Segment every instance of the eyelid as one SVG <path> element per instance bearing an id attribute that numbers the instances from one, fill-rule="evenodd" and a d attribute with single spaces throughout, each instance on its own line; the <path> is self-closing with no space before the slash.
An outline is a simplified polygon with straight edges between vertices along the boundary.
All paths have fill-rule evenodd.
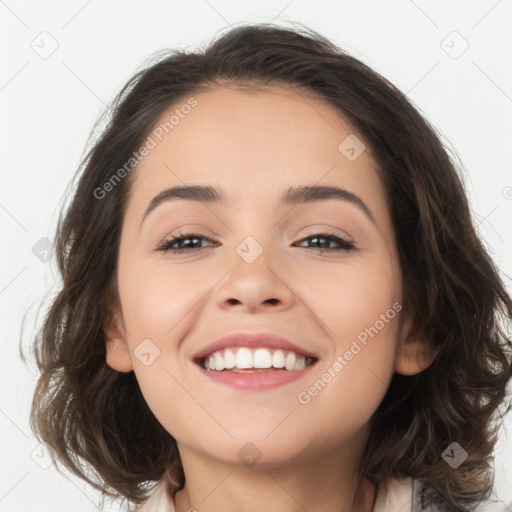
<path id="1" fill-rule="evenodd" d="M 352 242 L 355 240 L 347 233 L 337 228 L 329 226 L 327 229 L 320 227 L 312 229 L 313 228 L 305 228 L 306 230 L 304 235 L 301 235 L 303 238 L 320 234 L 331 235 L 337 236 L 344 239 L 347 242 Z"/>
<path id="2" fill-rule="evenodd" d="M 195 237 L 209 242 L 218 243 L 218 241 L 214 238 L 199 232 L 200 230 L 193 230 L 183 229 L 185 230 L 180 230 L 164 237 L 162 241 L 157 244 L 155 250 L 165 252 L 169 251 L 173 252 L 173 249 L 163 249 L 168 244 L 175 243 L 182 239 L 191 238 Z M 187 249 L 180 250 L 183 252 L 187 251 Z"/>
<path id="3" fill-rule="evenodd" d="M 325 248 L 319 247 L 302 247 L 313 252 L 328 253 L 347 253 L 357 249 L 351 237 L 347 237 L 337 229 L 331 230 L 327 230 L 319 228 L 315 230 L 310 228 L 310 231 L 301 235 L 296 243 L 300 244 L 315 237 L 328 239 L 330 242 L 334 242 L 338 246 Z M 206 241 L 218 245 L 218 241 L 213 238 L 196 231 L 185 229 L 185 230 L 177 232 L 163 239 L 157 246 L 155 250 L 165 253 L 169 252 L 176 255 L 180 254 L 184 255 L 196 252 L 209 247 L 197 247 L 171 248 L 171 246 L 181 241 L 194 238 L 201 241 Z M 300 248 L 302 245 L 294 245 Z"/>

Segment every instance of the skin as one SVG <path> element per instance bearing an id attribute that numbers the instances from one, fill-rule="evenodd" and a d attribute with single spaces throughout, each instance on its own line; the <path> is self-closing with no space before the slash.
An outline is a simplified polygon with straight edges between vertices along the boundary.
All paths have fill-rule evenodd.
<path id="1" fill-rule="evenodd" d="M 185 488 L 175 495 L 176 511 L 183 512 L 192 506 L 200 512 L 260 511 L 262 503 L 269 512 L 372 511 L 377 489 L 365 480 L 361 506 L 352 508 L 358 462 L 365 443 L 370 418 L 382 400 L 394 372 L 415 374 L 430 364 L 413 332 L 411 322 L 398 314 L 307 404 L 298 403 L 297 395 L 310 387 L 346 352 L 357 335 L 376 322 L 395 302 L 402 303 L 402 278 L 386 195 L 377 175 L 369 146 L 355 161 L 350 161 L 337 149 L 341 141 L 356 131 L 327 103 L 287 88 L 275 87 L 249 93 L 230 87 L 219 87 L 194 95 L 199 104 L 143 159 L 136 170 L 122 229 L 118 269 L 120 308 L 114 309 L 115 317 L 106 327 L 108 365 L 120 372 L 134 371 L 147 404 L 165 429 L 177 440 L 186 478 Z M 216 384 L 201 375 L 191 358 L 198 350 L 223 335 L 241 329 L 276 332 L 318 355 L 318 362 L 305 378 L 265 391 L 242 391 Z M 336 199 L 285 207 L 278 206 L 278 199 L 288 188 L 300 185 L 334 185 L 358 195 L 373 213 L 374 224 L 356 204 Z M 161 204 L 140 224 L 149 202 L 163 189 L 183 184 L 221 187 L 230 201 L 225 205 L 180 199 Z M 182 229 L 214 239 L 194 243 L 197 248 L 176 254 L 156 250 L 157 245 Z M 335 242 L 311 240 L 311 236 L 328 230 L 354 242 L 355 250 L 347 252 L 321 251 L 317 247 L 337 247 Z M 264 250 L 250 265 L 235 250 L 250 235 Z M 133 352 L 145 338 L 160 350 L 160 355 L 146 367 Z M 246 467 L 236 455 L 250 440 L 262 455 L 254 467 Z M 167 119 L 179 105 L 173 105 L 155 124 Z"/>

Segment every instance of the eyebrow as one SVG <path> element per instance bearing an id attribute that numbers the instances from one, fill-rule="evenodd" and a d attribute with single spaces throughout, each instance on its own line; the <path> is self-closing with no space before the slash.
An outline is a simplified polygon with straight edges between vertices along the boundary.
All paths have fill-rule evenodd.
<path id="1" fill-rule="evenodd" d="M 375 219 L 371 211 L 364 201 L 357 195 L 345 189 L 333 186 L 300 186 L 290 188 L 284 193 L 279 202 L 279 206 L 287 206 L 304 204 L 333 199 L 337 199 L 351 203 L 357 207 L 370 219 L 372 223 L 376 224 Z M 178 199 L 209 203 L 214 203 L 227 204 L 227 198 L 223 191 L 212 186 L 194 185 L 189 186 L 176 186 L 162 191 L 151 200 L 142 218 L 141 225 L 149 214 L 161 204 Z"/>

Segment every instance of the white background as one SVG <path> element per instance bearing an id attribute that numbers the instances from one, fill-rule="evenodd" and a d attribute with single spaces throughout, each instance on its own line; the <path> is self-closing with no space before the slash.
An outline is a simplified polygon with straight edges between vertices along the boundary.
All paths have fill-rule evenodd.
<path id="1" fill-rule="evenodd" d="M 154 51 L 174 47 L 191 48 L 206 42 L 231 24 L 247 21 L 301 22 L 321 33 L 395 83 L 431 121 L 458 154 L 466 170 L 465 178 L 477 227 L 503 274 L 512 276 L 512 179 L 510 149 L 512 142 L 512 0 L 458 1 L 395 0 L 389 1 L 268 0 L 248 3 L 231 0 L 147 1 L 24 1 L 0 0 L 2 63 L 0 71 L 1 154 L 0 220 L 2 240 L 0 286 L 1 338 L 0 349 L 0 512 L 20 511 L 96 511 L 97 495 L 80 480 L 59 475 L 53 467 L 42 469 L 30 455 L 39 445 L 29 428 L 28 417 L 36 376 L 35 370 L 22 364 L 18 355 L 23 315 L 30 309 L 23 338 L 25 347 L 32 335 L 36 309 L 48 289 L 56 290 L 55 260 L 43 264 L 31 250 L 42 237 L 53 238 L 57 214 L 66 188 L 82 156 L 88 134 L 105 105 Z M 496 501 L 491 510 L 503 511 L 512 498 L 512 442 L 504 436 L 512 431 L 512 414 L 502 432 L 496 455 Z M 43 59 L 32 47 L 49 47 L 59 44 L 54 54 Z M 460 55 L 466 40 L 469 47 Z M 510 292 L 512 281 L 506 280 Z"/>

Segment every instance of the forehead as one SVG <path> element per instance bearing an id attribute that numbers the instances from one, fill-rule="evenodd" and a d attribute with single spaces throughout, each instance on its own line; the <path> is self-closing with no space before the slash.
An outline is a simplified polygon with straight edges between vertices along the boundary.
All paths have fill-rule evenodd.
<path id="1" fill-rule="evenodd" d="M 228 197 L 234 199 L 235 190 L 256 193 L 263 190 L 265 198 L 269 198 L 271 190 L 297 184 L 335 184 L 357 189 L 366 188 L 366 195 L 383 196 L 369 145 L 356 159 L 350 160 L 342 150 L 353 141 L 360 145 L 354 149 L 359 152 L 364 143 L 351 125 L 328 103 L 296 89 L 276 86 L 254 91 L 230 87 L 216 87 L 193 95 L 195 107 L 181 108 L 191 102 L 189 96 L 169 107 L 154 124 L 150 134 L 154 146 L 138 165 L 135 171 L 132 196 L 137 199 L 165 186 L 176 184 L 216 184 L 234 192 Z"/>

